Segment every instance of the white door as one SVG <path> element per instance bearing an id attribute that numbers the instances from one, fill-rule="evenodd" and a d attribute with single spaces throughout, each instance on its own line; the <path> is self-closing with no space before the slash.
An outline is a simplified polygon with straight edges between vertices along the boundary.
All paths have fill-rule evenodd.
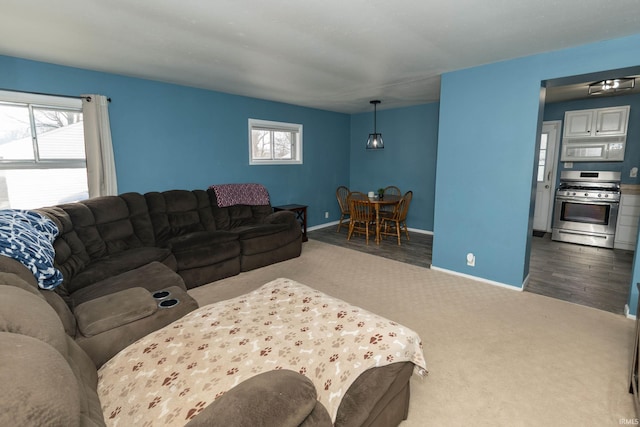
<path id="1" fill-rule="evenodd" d="M 557 157 L 559 142 L 561 121 L 548 121 L 543 123 L 537 166 L 536 179 L 537 180 L 535 205 L 533 225 L 533 229 L 547 232 L 551 231 L 551 223 L 555 186 Z"/>

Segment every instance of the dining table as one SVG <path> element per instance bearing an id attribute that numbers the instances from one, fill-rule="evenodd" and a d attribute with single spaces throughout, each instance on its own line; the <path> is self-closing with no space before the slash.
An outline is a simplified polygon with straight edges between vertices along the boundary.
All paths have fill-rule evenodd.
<path id="1" fill-rule="evenodd" d="M 376 227 L 376 244 L 380 244 L 381 240 L 380 229 L 381 224 L 380 217 L 380 208 L 383 206 L 392 206 L 394 207 L 399 204 L 402 199 L 402 196 L 396 195 L 385 195 L 382 199 L 377 196 L 368 198 L 370 203 L 375 209 Z"/>

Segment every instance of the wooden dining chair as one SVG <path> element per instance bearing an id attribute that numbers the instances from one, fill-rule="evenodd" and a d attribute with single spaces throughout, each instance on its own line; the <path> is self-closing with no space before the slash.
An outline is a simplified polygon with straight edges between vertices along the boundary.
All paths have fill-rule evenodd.
<path id="1" fill-rule="evenodd" d="M 384 196 L 390 195 L 393 196 L 402 196 L 402 193 L 398 186 L 388 186 L 384 188 L 383 192 Z M 379 210 L 383 213 L 391 214 L 394 210 L 394 206 L 382 206 Z"/>
<path id="2" fill-rule="evenodd" d="M 340 218 L 337 231 L 339 232 L 345 218 L 350 216 L 349 204 L 347 198 L 350 192 L 347 186 L 339 186 L 336 191 L 336 195 L 337 199 L 341 212 Z"/>
<path id="3" fill-rule="evenodd" d="M 348 197 L 350 212 L 349 232 L 346 240 L 350 240 L 354 232 L 366 234 L 365 235 L 367 246 L 369 242 L 369 229 L 374 229 L 375 215 L 367 195 L 360 192 L 351 192 Z"/>
<path id="4" fill-rule="evenodd" d="M 408 230 L 406 223 L 406 219 L 410 204 L 412 199 L 413 193 L 412 191 L 407 191 L 400 201 L 395 207 L 393 213 L 389 216 L 383 216 L 381 220 L 382 221 L 380 235 L 388 235 L 397 236 L 398 245 L 401 245 L 401 232 L 404 231 L 406 235 L 407 240 L 410 240 Z"/>
<path id="5" fill-rule="evenodd" d="M 384 188 L 384 195 L 391 195 L 402 196 L 402 193 L 400 189 L 396 186 L 386 186 L 388 187 Z"/>

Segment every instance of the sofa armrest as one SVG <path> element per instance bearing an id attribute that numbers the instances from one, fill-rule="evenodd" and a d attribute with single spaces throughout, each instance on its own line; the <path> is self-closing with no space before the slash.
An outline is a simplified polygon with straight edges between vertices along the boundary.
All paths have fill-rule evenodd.
<path id="1" fill-rule="evenodd" d="M 289 223 L 294 224 L 299 227 L 296 217 L 295 213 L 291 211 L 278 211 L 270 214 L 264 219 L 264 223 L 274 224 L 283 223 Z"/>
<path id="2" fill-rule="evenodd" d="M 246 380 L 225 393 L 205 408 L 202 412 L 195 414 L 186 427 L 202 427 L 214 425 L 231 425 L 241 427 L 266 426 L 293 427 L 302 426 L 308 427 L 332 425 L 331 419 L 327 411 L 317 400 L 316 390 L 312 382 L 306 377 L 294 371 L 288 370 L 274 370 L 257 375 Z"/>
<path id="3" fill-rule="evenodd" d="M 143 288 L 135 287 L 90 300 L 77 306 L 74 312 L 77 320 L 78 329 L 85 337 L 90 337 L 149 316 L 156 312 L 158 308 L 156 300 L 152 297 L 150 292 Z"/>

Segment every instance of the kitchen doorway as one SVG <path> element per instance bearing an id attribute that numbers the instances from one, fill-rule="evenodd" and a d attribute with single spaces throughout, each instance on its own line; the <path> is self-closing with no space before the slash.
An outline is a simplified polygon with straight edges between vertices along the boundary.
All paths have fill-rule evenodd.
<path id="1" fill-rule="evenodd" d="M 571 105 L 557 104 L 579 99 L 585 99 L 586 95 L 581 97 L 573 95 L 579 92 L 586 94 L 589 83 L 614 76 L 637 75 L 640 79 L 640 68 L 616 70 L 588 75 L 568 77 L 545 82 L 545 110 L 554 110 L 548 105 L 555 106 L 555 113 L 547 114 L 548 121 L 557 120 L 555 156 L 553 160 L 548 160 L 549 152 L 541 153 L 536 164 L 534 187 L 535 197 L 532 222 L 533 235 L 530 239 L 529 273 L 524 290 L 530 292 L 615 313 L 624 315 L 632 284 L 632 268 L 635 255 L 633 251 L 618 249 L 609 249 L 563 242 L 553 241 L 549 232 L 553 226 L 552 216 L 557 179 L 561 166 L 569 166 L 559 162 L 559 152 L 561 141 L 563 111 L 572 110 Z M 543 142 L 549 123 L 545 121 L 542 127 L 541 152 L 544 146 Z M 550 177 L 547 162 L 552 163 L 554 167 Z M 573 170 L 580 170 L 581 163 L 573 163 Z M 605 171 L 618 165 L 604 164 Z M 591 108 L 582 103 L 580 108 Z M 547 147 L 551 132 L 546 137 Z"/>

